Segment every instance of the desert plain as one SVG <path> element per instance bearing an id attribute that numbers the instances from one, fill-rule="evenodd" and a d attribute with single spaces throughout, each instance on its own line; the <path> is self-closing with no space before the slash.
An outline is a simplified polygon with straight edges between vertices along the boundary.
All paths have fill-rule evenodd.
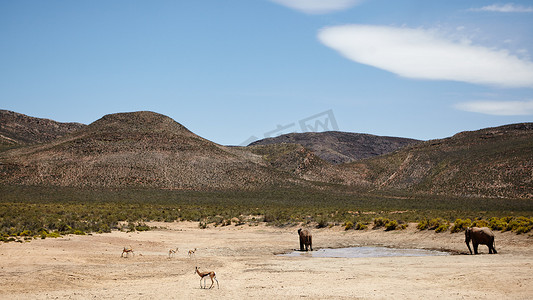
<path id="1" fill-rule="evenodd" d="M 463 233 L 436 233 L 432 231 L 419 231 L 413 223 L 407 229 L 388 232 L 381 230 L 346 231 L 341 227 L 312 229 L 314 249 L 366 246 L 377 246 L 439 250 L 451 253 L 445 256 L 345 258 L 319 258 L 306 254 L 296 257 L 278 256 L 299 248 L 296 226 L 280 228 L 263 225 L 252 226 L 248 225 L 200 228 L 194 222 L 175 222 L 171 223 L 148 223 L 155 229 L 141 232 L 120 232 L 86 235 L 70 235 L 59 238 L 34 239 L 29 242 L 0 244 L 0 299 L 533 299 L 533 237 L 531 233 L 519 235 L 509 232 L 495 232 L 498 254 L 490 255 L 486 246 L 480 245 L 480 255 L 468 255 Z M 197 265 L 201 271 L 215 271 L 220 288 L 205 289 L 200 287 L 200 277 L 194 272 Z M 135 255 L 121 256 L 122 248 L 132 246 Z M 169 250 L 177 247 L 179 251 L 169 258 Z M 197 248 L 196 254 L 189 256 L 187 251 Z M 207 288 L 212 283 L 207 278 Z"/>

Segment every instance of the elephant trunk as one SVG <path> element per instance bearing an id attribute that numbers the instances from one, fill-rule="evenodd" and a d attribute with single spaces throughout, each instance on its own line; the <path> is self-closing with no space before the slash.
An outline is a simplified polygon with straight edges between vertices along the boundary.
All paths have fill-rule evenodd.
<path id="1" fill-rule="evenodd" d="M 465 242 L 468 248 L 471 255 L 472 255 L 472 251 L 470 246 L 471 234 L 471 229 L 470 227 L 465 230 Z"/>
<path id="2" fill-rule="evenodd" d="M 467 246 L 471 255 L 472 255 L 472 251 L 469 243 L 470 241 L 467 240 L 466 243 Z"/>

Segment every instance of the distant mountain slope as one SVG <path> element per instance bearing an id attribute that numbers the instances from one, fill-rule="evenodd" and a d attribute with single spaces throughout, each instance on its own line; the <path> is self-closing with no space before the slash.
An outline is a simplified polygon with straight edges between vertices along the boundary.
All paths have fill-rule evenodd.
<path id="1" fill-rule="evenodd" d="M 524 123 L 459 133 L 450 138 L 413 143 L 390 153 L 343 164 L 333 164 L 319 157 L 314 150 L 296 143 L 278 143 L 240 147 L 230 147 L 219 145 L 198 136 L 170 118 L 153 112 L 132 112 L 107 115 L 89 125 L 46 142 L 22 146 L 0 152 L 0 184 L 87 187 L 93 188 L 122 187 L 191 190 L 256 190 L 264 188 L 314 187 L 322 189 L 333 188 L 355 193 L 376 191 L 410 193 L 472 197 L 533 198 L 533 123 Z M 335 132 L 324 135 L 314 135 L 310 140 L 326 140 L 335 135 L 334 140 L 322 145 L 323 152 L 338 156 L 344 146 L 355 139 L 348 138 L 346 143 Z M 369 139 L 373 150 L 365 152 L 376 156 L 380 139 L 365 135 L 364 140 Z M 383 148 L 390 149 L 391 142 L 386 140 Z"/>
<path id="2" fill-rule="evenodd" d="M 319 157 L 327 161 L 335 164 L 339 164 L 367 158 L 389 153 L 404 147 L 410 145 L 420 142 L 419 140 L 404 138 L 380 136 L 366 134 L 332 131 L 327 132 L 318 132 L 292 133 L 253 142 L 249 145 L 264 145 L 290 143 L 299 144 L 311 150 Z"/>
<path id="3" fill-rule="evenodd" d="M 280 183 L 288 185 L 292 179 L 266 165 L 260 156 L 239 148 L 221 146 L 198 136 L 170 118 L 153 112 L 137 112 L 107 115 L 84 128 L 71 134 L 46 144 L 41 144 L 7 151 L 0 154 L 0 182 L 11 184 L 73 186 L 112 187 L 147 187 L 173 189 L 247 189 Z"/>
<path id="4" fill-rule="evenodd" d="M 26 115 L 6 110 L 0 110 L 0 145 L 26 145 L 47 142 L 85 127 L 86 125 L 78 123 L 62 123 L 47 119 L 31 117 Z"/>
<path id="5" fill-rule="evenodd" d="M 523 123 L 459 133 L 449 138 L 428 141 L 405 148 L 394 153 L 349 164 L 344 167 L 363 174 L 365 179 L 373 183 L 377 187 L 383 189 L 396 189 L 433 194 L 442 194 L 468 196 L 523 198 L 533 198 L 533 123 Z"/>

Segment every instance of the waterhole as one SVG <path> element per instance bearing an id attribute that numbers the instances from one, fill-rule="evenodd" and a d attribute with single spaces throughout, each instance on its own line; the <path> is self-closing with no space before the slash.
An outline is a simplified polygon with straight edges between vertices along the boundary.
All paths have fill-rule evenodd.
<path id="1" fill-rule="evenodd" d="M 394 257 L 399 256 L 403 257 L 408 256 L 441 256 L 450 255 L 450 253 L 436 250 L 414 249 L 405 249 L 381 247 L 373 247 L 366 246 L 362 247 L 336 248 L 325 248 L 307 252 L 303 251 L 295 251 L 283 254 L 279 254 L 279 256 L 300 257 L 298 256 L 307 257 L 317 257 L 340 258 L 351 258 L 374 257 Z"/>

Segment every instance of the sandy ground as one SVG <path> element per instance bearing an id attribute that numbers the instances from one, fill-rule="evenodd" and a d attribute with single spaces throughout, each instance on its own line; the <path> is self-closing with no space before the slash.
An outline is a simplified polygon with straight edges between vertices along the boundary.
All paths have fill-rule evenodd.
<path id="1" fill-rule="evenodd" d="M 150 223 L 162 229 L 136 233 L 118 232 L 32 241 L 24 243 L 0 243 L 0 299 L 206 299 L 211 298 L 234 299 L 248 298 L 257 299 L 503 299 L 533 299 L 533 236 L 495 232 L 498 255 L 489 255 L 487 246 L 480 246 L 480 256 L 465 255 L 467 251 L 462 234 L 419 232 L 413 224 L 403 231 L 385 232 L 381 230 L 345 231 L 340 228 L 312 229 L 314 248 L 378 245 L 408 248 L 440 249 L 453 251 L 455 255 L 418 257 L 339 258 L 285 257 L 275 255 L 298 247 L 297 227 L 277 228 L 262 226 L 230 226 L 215 228 L 199 229 L 196 223 L 181 222 L 177 223 Z M 197 264 L 202 271 L 215 270 L 220 284 L 220 289 L 200 289 L 200 277 L 194 273 Z M 120 257 L 124 245 L 133 247 L 136 256 Z M 168 250 L 176 247 L 180 249 L 174 258 L 169 258 Z M 198 248 L 195 257 L 188 257 L 187 250 Z"/>

